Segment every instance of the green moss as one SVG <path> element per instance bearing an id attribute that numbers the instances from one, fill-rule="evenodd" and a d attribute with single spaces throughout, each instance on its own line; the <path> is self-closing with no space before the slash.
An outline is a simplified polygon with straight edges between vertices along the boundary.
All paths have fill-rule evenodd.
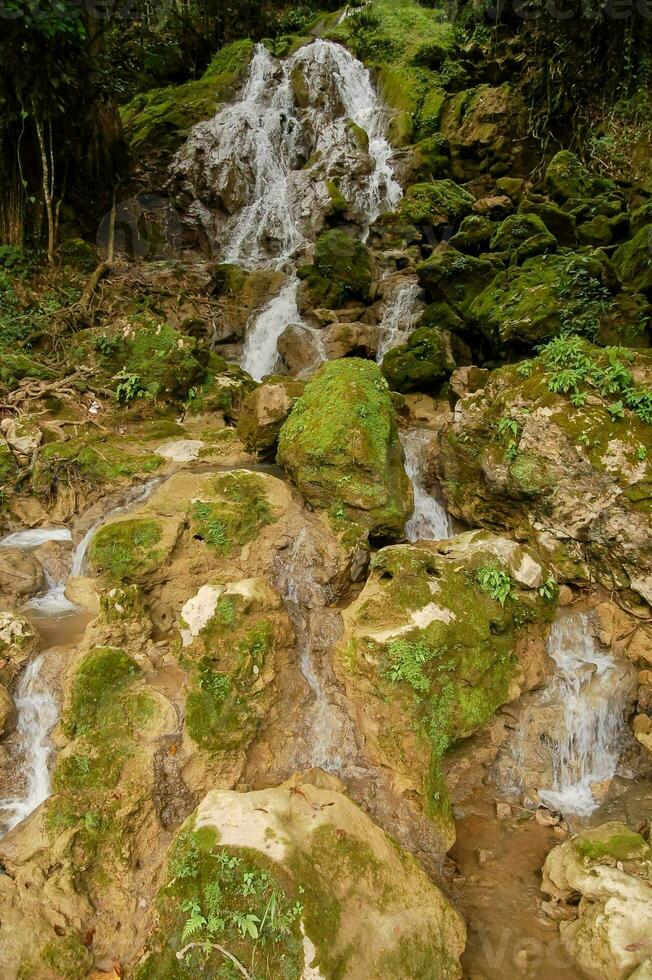
<path id="1" fill-rule="evenodd" d="M 299 274 L 305 281 L 314 307 L 341 307 L 347 299 L 357 298 L 363 301 L 367 299 L 372 281 L 371 254 L 366 246 L 338 229 L 322 232 L 316 242 L 314 264 L 300 268 Z"/>
<path id="2" fill-rule="evenodd" d="M 167 883 L 159 890 L 156 901 L 159 918 L 158 928 L 149 940 L 145 955 L 135 972 L 135 980 L 162 980 L 173 976 L 179 980 L 190 980 L 199 975 L 207 978 L 234 977 L 229 964 L 220 952 L 210 947 L 192 949 L 179 961 L 174 954 L 189 942 L 212 938 L 226 948 L 250 971 L 263 980 L 300 980 L 304 963 L 300 921 L 302 907 L 296 886 L 282 869 L 258 852 L 250 849 L 218 847 L 215 833 L 207 827 L 199 831 L 185 830 L 179 835 L 170 852 Z M 255 928 L 251 932 L 243 924 L 248 917 Z M 273 902 L 274 914 L 269 914 Z"/>
<path id="3" fill-rule="evenodd" d="M 401 202 L 399 210 L 405 219 L 418 226 L 423 225 L 437 229 L 441 227 L 459 223 L 464 217 L 470 214 L 475 198 L 452 180 L 445 179 L 410 185 Z"/>
<path id="4" fill-rule="evenodd" d="M 373 530 L 399 533 L 409 509 L 409 485 L 402 463 L 402 455 L 397 434 L 394 410 L 386 382 L 376 364 L 351 357 L 324 365 L 307 385 L 304 394 L 295 404 L 281 431 L 279 440 L 278 459 L 308 501 L 315 505 L 330 509 L 334 501 L 345 510 L 349 517 Z"/>
<path id="5" fill-rule="evenodd" d="M 549 193 L 558 200 L 563 201 L 574 199 L 589 198 L 614 187 L 613 182 L 606 178 L 593 175 L 584 167 L 576 155 L 567 150 L 561 150 L 554 156 L 547 167 L 544 179 L 544 184 Z"/>
<path id="6" fill-rule="evenodd" d="M 54 940 L 46 945 L 41 952 L 41 961 L 48 967 L 62 980 L 84 980 L 92 966 L 93 959 L 91 953 L 84 945 L 78 936 L 73 934 Z"/>
<path id="7" fill-rule="evenodd" d="M 82 660 L 77 668 L 71 691 L 70 703 L 64 715 L 63 726 L 66 735 L 70 738 L 91 733 L 99 728 L 115 723 L 116 696 L 132 681 L 139 671 L 136 662 L 120 649 L 108 648 L 93 648 Z"/>
<path id="8" fill-rule="evenodd" d="M 242 471 L 217 477 L 211 482 L 210 493 L 221 499 L 206 501 L 196 500 L 191 507 L 191 529 L 194 536 L 206 542 L 212 550 L 223 556 L 228 556 L 255 538 L 264 526 L 273 523 L 275 519 L 266 496 L 264 480 L 255 474 Z"/>
<path id="9" fill-rule="evenodd" d="M 124 439 L 98 438 L 87 436 L 61 442 L 57 441 L 45 444 L 39 452 L 32 479 L 33 488 L 36 493 L 51 492 L 59 483 L 84 484 L 105 488 L 108 483 L 122 482 L 132 477 L 146 475 L 156 472 L 166 461 L 155 453 L 134 452 Z"/>
<path id="10" fill-rule="evenodd" d="M 495 277 L 495 268 L 489 261 L 460 253 L 453 248 L 448 248 L 444 251 L 435 253 L 428 259 L 420 264 L 417 268 L 420 283 L 425 290 L 429 301 L 447 303 L 454 311 L 464 316 L 474 299 Z"/>
<path id="11" fill-rule="evenodd" d="M 102 526 L 95 535 L 90 547 L 89 558 L 94 569 L 112 581 L 121 582 L 131 580 L 157 568 L 162 558 L 162 551 L 156 548 L 162 537 L 161 528 L 155 519 L 135 519 L 123 520 Z"/>
<path id="12" fill-rule="evenodd" d="M 519 214 L 508 216 L 500 225 L 491 239 L 490 247 L 493 252 L 515 252 L 519 262 L 534 255 L 555 251 L 557 247 L 557 242 L 555 238 L 549 231 L 540 217 L 534 214 Z"/>
<path id="13" fill-rule="evenodd" d="M 597 862 L 608 857 L 615 861 L 650 860 L 652 856 L 649 846 L 640 835 L 630 830 L 626 825 L 615 822 L 611 822 L 602 826 L 583 831 L 573 840 L 573 845 L 581 857 Z"/>
<path id="14" fill-rule="evenodd" d="M 231 98 L 235 88 L 243 79 L 253 52 L 253 43 L 246 38 L 224 46 L 214 57 L 201 78 L 181 85 L 151 90 L 138 95 L 121 110 L 122 119 L 126 137 L 131 149 L 140 156 L 147 152 L 171 153 L 180 145 L 194 124 L 213 115 L 221 102 Z"/>
<path id="15" fill-rule="evenodd" d="M 382 372 L 392 390 L 400 392 L 422 391 L 431 389 L 449 377 L 456 365 L 452 354 L 449 335 L 436 328 L 423 326 L 413 331 L 407 342 L 389 350 L 385 355 L 382 364 Z"/>
<path id="16" fill-rule="evenodd" d="M 622 282 L 630 289 L 644 293 L 649 297 L 652 292 L 652 224 L 640 229 L 632 239 L 619 246 L 614 253 L 613 258 L 614 265 Z"/>

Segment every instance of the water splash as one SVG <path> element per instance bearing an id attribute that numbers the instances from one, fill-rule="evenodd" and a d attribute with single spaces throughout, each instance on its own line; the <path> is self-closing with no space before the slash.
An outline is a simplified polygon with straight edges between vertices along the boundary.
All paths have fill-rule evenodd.
<path id="1" fill-rule="evenodd" d="M 339 188 L 347 202 L 351 218 L 359 222 L 365 237 L 372 222 L 384 211 L 396 207 L 402 193 L 391 163 L 393 150 L 385 137 L 386 111 L 377 96 L 367 69 L 345 47 L 318 38 L 281 62 L 272 57 L 263 44 L 256 47 L 245 86 L 238 102 L 220 109 L 213 119 L 196 125 L 173 162 L 173 170 L 195 199 L 191 212 L 204 226 L 210 240 L 223 242 L 222 259 L 249 268 L 268 266 L 282 268 L 315 236 L 332 204 L 327 181 L 340 174 Z"/>
<path id="2" fill-rule="evenodd" d="M 18 713 L 18 725 L 17 729 L 19 749 L 24 760 L 25 796 L 0 800 L 0 818 L 4 824 L 4 832 L 9 831 L 28 816 L 49 797 L 50 789 L 49 761 L 53 749 L 49 739 L 49 733 L 57 721 L 58 713 L 56 702 L 41 676 L 41 669 L 43 665 L 43 654 L 32 661 L 24 671 L 17 688 L 15 703 Z"/>
<path id="3" fill-rule="evenodd" d="M 425 451 L 432 437 L 427 430 L 416 428 L 399 433 L 405 456 L 405 470 L 413 486 L 414 498 L 414 510 L 405 527 L 405 533 L 408 541 L 413 542 L 421 540 L 441 540 L 451 537 L 453 530 L 451 520 L 445 508 L 426 488 L 424 480 L 425 458 Z"/>
<path id="4" fill-rule="evenodd" d="M 590 631 L 588 615 L 582 613 L 559 618 L 552 626 L 548 648 L 558 670 L 549 695 L 564 704 L 563 730 L 555 735 L 553 754 L 553 786 L 539 791 L 539 797 L 546 806 L 566 814 L 588 816 L 598 806 L 592 791 L 593 785 L 611 779 L 616 772 L 624 729 L 625 696 L 616 664 L 610 654 L 598 650 Z"/>
<path id="5" fill-rule="evenodd" d="M 288 325 L 302 322 L 297 303 L 298 279 L 293 277 L 253 321 L 247 330 L 241 366 L 257 381 L 261 381 L 264 376 L 269 375 L 279 368 L 280 362 L 277 346 L 279 338 Z"/>
<path id="6" fill-rule="evenodd" d="M 376 360 L 381 363 L 386 353 L 391 349 L 407 340 L 422 310 L 423 306 L 420 301 L 422 291 L 416 280 L 401 281 L 385 301 L 383 315 L 379 328 L 379 343 Z"/>
<path id="7" fill-rule="evenodd" d="M 22 550 L 32 550 L 48 542 L 70 542 L 72 538 L 69 528 L 35 528 L 18 531 L 11 533 L 0 540 L 0 548 L 16 548 Z"/>

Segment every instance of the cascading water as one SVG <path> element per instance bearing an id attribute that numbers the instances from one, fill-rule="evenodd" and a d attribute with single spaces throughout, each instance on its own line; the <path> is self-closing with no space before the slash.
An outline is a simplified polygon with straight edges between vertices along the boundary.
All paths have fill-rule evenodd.
<path id="1" fill-rule="evenodd" d="M 248 268 L 276 268 L 288 272 L 289 277 L 278 295 L 248 324 L 242 366 L 258 380 L 278 367 L 277 341 L 287 325 L 302 322 L 296 302 L 297 281 L 295 273 L 299 255 L 318 233 L 331 207 L 332 180 L 347 202 L 348 217 L 359 226 L 362 237 L 366 237 L 373 221 L 384 211 L 396 206 L 403 192 L 391 166 L 392 149 L 385 136 L 386 113 L 376 94 L 368 70 L 341 45 L 317 38 L 283 61 L 276 60 L 263 45 L 257 45 L 239 101 L 220 109 L 213 119 L 196 125 L 173 162 L 173 171 L 194 201 L 188 216 L 201 224 L 210 241 L 220 243 L 221 260 Z"/>
<path id="2" fill-rule="evenodd" d="M 592 791 L 595 784 L 611 779 L 616 772 L 625 724 L 624 720 L 625 700 L 617 666 L 610 655 L 597 649 L 590 631 L 587 614 L 560 617 L 553 625 L 550 635 L 548 649 L 558 669 L 550 695 L 552 699 L 558 698 L 564 706 L 563 731 L 554 734 L 553 767 L 554 782 L 551 788 L 539 790 L 539 796 L 544 805 L 568 815 L 587 816 L 598 806 Z"/>
<path id="3" fill-rule="evenodd" d="M 399 283 L 386 301 L 382 319 L 379 328 L 379 343 L 376 360 L 380 364 L 386 354 L 390 349 L 406 341 L 423 308 L 420 302 L 421 289 L 416 279 L 405 282 Z"/>
<path id="4" fill-rule="evenodd" d="M 259 382 L 265 376 L 273 373 L 278 366 L 279 356 L 277 347 L 278 339 L 289 324 L 302 322 L 297 305 L 297 297 L 298 279 L 292 278 L 283 288 L 281 292 L 275 297 L 255 319 L 247 331 L 241 367 Z"/>
<path id="5" fill-rule="evenodd" d="M 413 486 L 414 498 L 414 511 L 406 525 L 405 531 L 408 541 L 413 542 L 421 540 L 441 540 L 451 537 L 453 530 L 450 518 L 444 506 L 426 490 L 424 479 L 424 454 L 431 437 L 430 433 L 426 430 L 416 428 L 399 433 L 404 452 L 406 472 Z"/>
<path id="6" fill-rule="evenodd" d="M 15 702 L 18 713 L 18 749 L 22 758 L 25 781 L 25 796 L 0 800 L 0 823 L 4 824 L 4 832 L 9 831 L 24 819 L 48 797 L 50 788 L 49 761 L 52 749 L 49 739 L 49 733 L 57 721 L 58 713 L 56 702 L 41 676 L 43 660 L 42 655 L 32 661 L 25 670 L 18 685 Z"/>

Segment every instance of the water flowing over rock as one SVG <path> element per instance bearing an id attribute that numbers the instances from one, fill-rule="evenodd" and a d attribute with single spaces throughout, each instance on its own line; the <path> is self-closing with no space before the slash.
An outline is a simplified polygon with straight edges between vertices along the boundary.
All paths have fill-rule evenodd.
<path id="1" fill-rule="evenodd" d="M 273 374 L 279 364 L 280 360 L 277 344 L 281 335 L 290 324 L 301 324 L 301 318 L 297 305 L 298 280 L 293 277 L 252 322 L 247 330 L 241 367 L 257 381 L 261 381 L 264 376 Z"/>
<path id="2" fill-rule="evenodd" d="M 0 801 L 0 826 L 4 824 L 4 832 L 10 830 L 32 813 L 48 796 L 50 791 L 49 762 L 52 750 L 48 736 L 58 717 L 58 710 L 55 700 L 41 676 L 43 656 L 33 659 L 24 672 L 16 689 L 15 702 L 18 713 L 18 735 L 23 764 L 25 787 L 25 795 Z"/>
<path id="3" fill-rule="evenodd" d="M 406 280 L 399 280 L 385 301 L 383 317 L 379 326 L 379 343 L 376 359 L 380 364 L 388 350 L 404 342 L 408 337 L 423 307 L 420 301 L 421 289 L 416 279 Z"/>
<path id="4" fill-rule="evenodd" d="M 552 786 L 539 792 L 540 800 L 552 809 L 582 816 L 589 815 L 598 805 L 592 791 L 593 786 L 613 777 L 617 767 L 624 728 L 625 691 L 620 683 L 621 673 L 610 655 L 597 649 L 586 614 L 560 617 L 552 626 L 548 651 L 558 667 L 550 697 L 557 697 L 563 704 L 562 731 L 554 733 L 553 768 L 554 780 Z"/>
<path id="5" fill-rule="evenodd" d="M 439 540 L 450 537 L 453 532 L 452 523 L 444 505 L 429 492 L 424 483 L 425 464 L 423 456 L 432 434 L 425 430 L 414 429 L 399 433 L 405 456 L 405 470 L 412 484 L 414 495 L 414 511 L 406 524 L 405 531 L 408 541 L 413 542 L 421 540 Z"/>
<path id="6" fill-rule="evenodd" d="M 320 39 L 304 46 L 283 62 L 273 58 L 263 45 L 257 46 L 246 84 L 238 101 L 220 110 L 212 120 L 197 125 L 173 162 L 173 172 L 194 201 L 188 214 L 202 224 L 210 243 L 226 241 L 223 260 L 251 267 L 268 264 L 281 266 L 314 237 L 332 203 L 332 195 L 337 188 L 363 233 L 381 212 L 397 203 L 402 193 L 390 163 L 392 150 L 384 135 L 385 114 L 365 67 L 342 46 Z"/>

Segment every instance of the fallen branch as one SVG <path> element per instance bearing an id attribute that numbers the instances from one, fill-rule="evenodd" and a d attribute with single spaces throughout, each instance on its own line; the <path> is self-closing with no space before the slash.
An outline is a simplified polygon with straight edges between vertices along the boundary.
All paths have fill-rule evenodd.
<path id="1" fill-rule="evenodd" d="M 210 943 L 208 944 L 191 942 L 176 953 L 176 958 L 181 961 L 187 952 L 194 948 L 202 948 L 207 945 L 218 951 L 232 962 L 247 980 L 253 980 L 251 975 L 234 955 L 217 943 Z"/>

